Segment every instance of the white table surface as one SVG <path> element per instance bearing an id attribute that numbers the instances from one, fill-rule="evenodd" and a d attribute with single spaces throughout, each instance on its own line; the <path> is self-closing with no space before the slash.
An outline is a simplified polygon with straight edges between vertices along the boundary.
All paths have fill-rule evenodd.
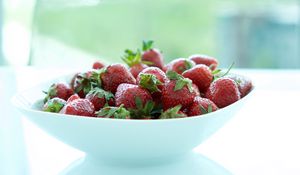
<path id="1" fill-rule="evenodd" d="M 300 175 L 300 70 L 253 70 L 239 69 L 232 72 L 234 72 L 249 76 L 253 81 L 255 85 L 255 93 L 233 119 L 229 122 L 215 134 L 205 142 L 197 147 L 195 151 L 218 163 L 233 174 L 242 175 Z M 20 68 L 0 68 L 0 109 L 4 109 L 4 113 L 0 110 L 0 174 L 18 174 L 47 175 L 58 174 L 72 162 L 85 154 L 68 146 L 53 138 L 20 115 L 8 102 L 12 95 L 18 90 L 22 90 L 30 87 L 36 84 L 69 72 L 74 72 L 75 69 L 56 70 L 37 68 L 22 67 Z"/>

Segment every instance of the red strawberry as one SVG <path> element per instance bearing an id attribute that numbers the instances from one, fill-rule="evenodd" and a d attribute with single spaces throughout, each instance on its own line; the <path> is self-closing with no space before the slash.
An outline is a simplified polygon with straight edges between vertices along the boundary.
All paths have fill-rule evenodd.
<path id="1" fill-rule="evenodd" d="M 126 51 L 125 49 L 125 54 L 122 58 L 122 59 L 130 68 L 129 70 L 134 77 L 135 78 L 137 77 L 140 72 L 144 69 L 148 67 L 146 64 L 142 63 L 141 56 L 141 54 L 139 50 L 137 52 L 133 52 L 133 51 L 127 49 Z"/>
<path id="2" fill-rule="evenodd" d="M 123 83 L 118 86 L 115 96 L 116 104 L 116 106 L 120 106 L 121 104 L 125 105 L 123 106 L 128 109 L 128 108 L 135 109 L 137 108 L 136 99 L 137 98 L 138 98 L 142 101 L 142 105 L 143 105 L 147 104 L 145 103 L 152 100 L 152 98 L 150 94 L 147 90 L 142 88 L 137 85 L 135 85 Z"/>
<path id="3" fill-rule="evenodd" d="M 200 94 L 201 94 L 197 85 L 193 83 L 192 85 L 194 92 L 195 90 L 196 96 L 200 96 Z"/>
<path id="4" fill-rule="evenodd" d="M 74 91 L 69 87 L 70 86 L 64 83 L 56 83 L 51 85 L 47 92 L 43 92 L 46 94 L 46 97 L 44 98 L 44 102 L 45 104 L 48 100 L 53 98 L 56 97 L 66 100 L 73 94 L 74 94 Z"/>
<path id="5" fill-rule="evenodd" d="M 132 75 L 126 68 L 126 67 L 121 64 L 111 64 L 113 65 L 109 65 L 101 75 L 102 85 L 104 90 L 109 91 L 113 93 L 115 93 L 119 85 L 123 83 L 134 84 L 136 83 L 136 81 L 134 77 Z"/>
<path id="6" fill-rule="evenodd" d="M 114 106 L 115 102 L 114 101 L 114 95 L 112 93 L 99 88 L 94 88 L 87 94 L 85 98 L 92 102 L 94 106 L 96 111 L 100 110 L 102 108 L 107 104 L 107 105 Z"/>
<path id="7" fill-rule="evenodd" d="M 162 105 L 161 98 L 161 91 L 165 82 L 169 81 L 164 72 L 162 72 L 159 68 L 153 67 L 149 67 L 148 70 L 144 69 L 147 71 L 143 71 L 138 75 L 137 82 L 139 86 L 146 89 L 150 92 L 154 102 L 155 102 L 155 108 L 160 109 L 161 109 Z M 150 72 L 148 73 L 142 73 L 144 72 Z"/>
<path id="8" fill-rule="evenodd" d="M 95 61 L 93 64 L 92 68 L 95 69 L 100 69 L 105 67 L 105 64 L 99 61 Z"/>
<path id="9" fill-rule="evenodd" d="M 184 58 L 179 58 L 177 59 L 176 59 L 172 61 L 168 64 L 167 64 L 166 68 L 167 66 L 167 71 L 174 71 L 178 73 L 178 74 L 182 74 L 185 70 L 191 69 L 196 64 L 192 61 Z"/>
<path id="10" fill-rule="evenodd" d="M 140 73 L 147 74 L 151 74 L 155 76 L 160 82 L 164 83 L 168 81 L 168 79 L 165 73 L 165 71 L 164 73 L 161 69 L 154 67 L 149 67 L 147 68 L 140 72 Z M 138 76 L 137 79 L 137 84 L 139 84 L 140 80 L 140 76 Z"/>
<path id="11" fill-rule="evenodd" d="M 184 112 L 180 111 L 181 107 L 181 105 L 178 105 L 172 108 L 170 108 L 163 112 L 159 117 L 159 119 L 167 119 L 176 118 L 180 118 L 187 117 L 187 116 Z"/>
<path id="12" fill-rule="evenodd" d="M 79 94 L 74 94 L 68 98 L 67 103 L 69 103 L 74 100 L 79 99 L 81 98 L 77 95 Z"/>
<path id="13" fill-rule="evenodd" d="M 137 78 L 137 84 L 138 84 L 142 87 L 148 89 L 151 93 L 158 92 L 162 90 L 162 86 L 165 82 L 169 81 L 166 75 L 161 69 L 154 67 L 149 67 L 140 72 L 140 73 Z"/>
<path id="14" fill-rule="evenodd" d="M 64 106 L 60 112 L 60 113 L 65 114 L 75 115 L 82 116 L 89 116 L 94 117 L 94 114 L 95 110 L 93 105 L 89 100 L 85 99 L 76 99 L 68 103 Z"/>
<path id="15" fill-rule="evenodd" d="M 123 105 L 122 105 L 118 107 L 113 107 L 109 106 L 102 108 L 100 111 L 96 112 L 97 117 L 105 118 L 109 118 L 124 119 L 130 119 L 130 112 L 123 107 Z"/>
<path id="16" fill-rule="evenodd" d="M 164 110 L 174 107 L 180 104 L 182 105 L 182 108 L 186 108 L 188 106 L 192 103 L 195 96 L 197 95 L 192 86 L 192 81 L 189 79 L 185 78 L 182 76 L 173 71 L 169 71 L 168 70 L 167 75 L 170 80 L 170 81 L 165 84 L 162 90 L 162 98 L 163 106 Z"/>
<path id="17" fill-rule="evenodd" d="M 104 70 L 105 69 L 102 69 L 98 70 L 91 70 L 84 73 L 78 73 L 76 74 L 71 82 L 72 88 L 81 98 L 84 98 L 86 95 L 92 88 L 101 87 L 101 82 L 100 75 Z"/>
<path id="18" fill-rule="evenodd" d="M 204 114 L 212 112 L 217 110 L 218 108 L 212 101 L 206 98 L 202 98 L 198 96 L 196 97 L 195 97 L 193 102 L 190 107 L 189 105 L 187 112 L 188 116 L 195 116 Z"/>
<path id="19" fill-rule="evenodd" d="M 208 66 L 207 66 L 203 64 L 199 64 L 190 69 L 183 72 L 182 75 L 187 78 L 191 79 L 193 82 L 193 83 L 197 85 L 200 91 L 201 92 L 205 92 L 210 85 L 213 80 L 213 75 L 211 71 Z"/>
<path id="20" fill-rule="evenodd" d="M 164 66 L 163 61 L 163 57 L 161 53 L 158 49 L 152 48 L 153 42 L 154 41 L 143 41 L 143 48 L 142 61 L 144 61 L 148 66 L 152 66 L 157 67 L 161 69 L 163 69 Z"/>
<path id="21" fill-rule="evenodd" d="M 131 117 L 136 118 L 147 118 L 152 110 L 154 106 L 151 95 L 147 90 L 142 88 L 137 85 L 128 84 L 124 83 L 119 85 L 115 94 L 116 106 L 120 106 L 123 104 L 125 108 L 131 111 Z"/>
<path id="22" fill-rule="evenodd" d="M 43 107 L 43 111 L 58 113 L 64 106 L 66 103 L 67 102 L 63 99 L 56 97 L 53 98 L 48 100 Z"/>
<path id="23" fill-rule="evenodd" d="M 225 76 L 233 80 L 237 83 L 239 90 L 241 94 L 241 98 L 247 95 L 251 90 L 253 85 L 252 86 L 252 81 L 248 78 L 244 76 L 240 75 L 232 74 L 228 74 L 230 75 Z"/>
<path id="24" fill-rule="evenodd" d="M 226 107 L 227 106 L 239 100 L 240 98 L 240 93 L 237 85 L 236 82 L 229 78 L 223 77 L 222 77 L 211 83 L 211 84 L 206 93 L 206 98 L 208 98 L 212 101 L 220 108 Z"/>
<path id="25" fill-rule="evenodd" d="M 211 70 L 215 70 L 218 65 L 218 63 L 217 59 L 213 58 L 213 57 L 205 55 L 195 54 L 197 55 L 193 55 L 188 58 L 193 61 L 197 64 L 204 64 L 208 66 L 208 68 L 209 66 Z"/>

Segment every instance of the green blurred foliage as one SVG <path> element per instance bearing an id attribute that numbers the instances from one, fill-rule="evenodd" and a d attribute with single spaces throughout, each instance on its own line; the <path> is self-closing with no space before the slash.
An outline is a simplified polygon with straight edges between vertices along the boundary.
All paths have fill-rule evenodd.
<path id="1" fill-rule="evenodd" d="M 177 0 L 102 0 L 98 5 L 69 5 L 78 0 L 71 1 L 61 0 L 54 1 L 62 3 L 48 5 L 51 1 L 43 0 L 37 0 L 34 18 L 33 37 L 33 43 L 38 36 L 45 36 L 55 39 L 64 44 L 84 51 L 96 57 L 95 59 L 104 59 L 108 62 L 120 62 L 125 49 L 132 49 L 141 48 L 142 40 L 146 40 L 150 39 L 155 41 L 154 45 L 163 51 L 166 63 L 175 58 L 182 57 L 187 57 L 192 54 L 200 53 L 215 56 L 223 55 L 219 59 L 223 66 L 230 63 L 236 59 L 242 59 L 239 57 L 227 55 L 228 59 L 219 51 L 232 49 L 240 47 L 233 47 L 232 42 L 234 35 L 228 35 L 234 31 L 230 27 L 221 28 L 219 18 L 222 10 L 235 9 L 239 9 L 241 12 L 253 9 L 263 9 L 267 11 L 274 6 L 285 4 L 296 4 L 295 0 L 280 1 L 268 0 L 264 1 L 258 0 L 231 0 L 219 1 Z M 267 45 L 273 46 L 272 43 L 265 42 L 265 47 L 253 47 L 254 51 L 249 48 L 247 50 L 254 54 L 248 54 L 251 59 L 245 56 L 246 62 L 248 67 L 264 67 L 275 68 L 276 66 L 274 59 L 269 52 L 273 52 L 273 47 L 267 48 Z M 44 50 L 43 40 L 37 42 L 33 49 L 40 50 Z M 259 36 L 262 32 L 258 32 L 249 37 L 254 38 L 258 37 L 257 41 L 262 40 Z M 227 32 L 223 32 L 223 40 L 216 34 L 227 30 L 232 30 Z M 73 59 L 64 56 L 63 59 Z M 265 30 L 269 32 L 269 28 L 263 28 Z M 68 2 L 69 6 L 63 3 Z M 252 27 L 256 30 L 256 25 Z M 47 50 L 51 52 L 51 48 Z"/>
<path id="2" fill-rule="evenodd" d="M 43 4 L 39 4 L 36 12 L 35 27 L 35 34 L 41 34 L 53 37 L 71 46 L 82 49 L 94 55 L 114 61 L 118 60 L 123 53 L 124 49 L 141 47 L 141 41 L 145 39 L 151 39 L 155 41 L 155 46 L 161 49 L 165 56 L 165 62 L 178 57 L 186 57 L 194 53 L 200 53 L 215 54 L 213 27 L 212 9 L 208 7 L 209 1 L 169 1 L 163 2 L 156 0 L 148 1 L 143 1 L 133 1 L 114 3 L 105 2 L 95 6 L 88 6 L 68 8 L 43 8 Z"/>

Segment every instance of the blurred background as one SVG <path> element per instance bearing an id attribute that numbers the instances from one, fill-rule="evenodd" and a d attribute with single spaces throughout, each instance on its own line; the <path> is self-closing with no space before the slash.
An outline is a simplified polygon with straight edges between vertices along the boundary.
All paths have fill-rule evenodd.
<path id="1" fill-rule="evenodd" d="M 228 67 L 232 62 L 236 62 L 236 67 L 245 68 L 300 68 L 300 5 L 298 0 L 226 0 L 222 1 L 196 0 L 82 0 L 0 0 L 0 41 L 0 65 L 32 65 L 50 67 L 63 67 L 91 65 L 93 60 L 102 60 L 106 62 L 120 62 L 124 49 L 141 47 L 142 40 L 151 39 L 155 41 L 154 45 L 163 51 L 166 62 L 179 57 L 187 57 L 192 54 L 198 53 L 211 55 L 219 59 L 222 67 Z"/>

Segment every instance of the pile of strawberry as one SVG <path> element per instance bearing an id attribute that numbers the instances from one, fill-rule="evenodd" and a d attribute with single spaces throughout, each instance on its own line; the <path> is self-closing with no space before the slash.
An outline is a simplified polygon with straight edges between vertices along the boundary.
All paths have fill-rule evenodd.
<path id="1" fill-rule="evenodd" d="M 89 71 L 75 74 L 70 83 L 71 84 L 59 83 L 53 84 L 46 93 L 43 109 L 45 111 L 65 114 L 105 118 L 132 119 L 159 119 L 178 118 L 201 115 L 212 112 L 229 105 L 237 101 L 249 93 L 252 88 L 252 84 L 250 80 L 240 75 L 228 75 L 217 68 L 218 62 L 215 58 L 204 55 L 192 55 L 188 59 L 180 58 L 174 60 L 164 66 L 162 53 L 157 49 L 152 48 L 153 41 L 143 42 L 142 51 L 138 49 L 136 51 L 126 50 L 122 60 L 130 67 L 128 68 L 121 64 L 113 64 L 106 66 L 100 62 L 95 62 L 92 69 Z"/>

